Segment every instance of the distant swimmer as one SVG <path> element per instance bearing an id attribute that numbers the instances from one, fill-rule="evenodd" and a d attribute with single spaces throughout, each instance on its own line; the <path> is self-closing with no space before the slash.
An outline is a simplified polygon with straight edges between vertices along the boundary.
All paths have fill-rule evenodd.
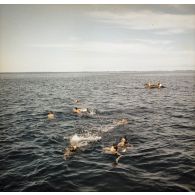
<path id="1" fill-rule="evenodd" d="M 75 145 L 70 145 L 69 147 L 65 149 L 64 154 L 64 158 L 65 160 L 69 157 L 74 153 L 77 151 L 78 147 Z"/>
<path id="2" fill-rule="evenodd" d="M 150 80 L 149 82 L 145 84 L 145 88 L 156 88 L 156 85 L 151 83 Z"/>
<path id="3" fill-rule="evenodd" d="M 113 144 L 111 147 L 107 147 L 103 148 L 103 151 L 104 153 L 114 155 L 116 157 L 114 165 L 116 166 L 118 163 L 118 162 L 122 155 L 118 152 L 118 148 L 117 144 Z"/>
<path id="4" fill-rule="evenodd" d="M 163 86 L 160 82 L 160 80 L 157 84 L 158 88 L 165 88 L 165 86 Z"/>
<path id="5" fill-rule="evenodd" d="M 162 83 L 161 85 L 160 80 L 157 84 L 158 88 L 161 88 L 162 87 Z"/>
<path id="6" fill-rule="evenodd" d="M 128 124 L 128 120 L 126 119 L 122 119 L 120 120 L 112 122 L 117 125 L 123 125 Z"/>
<path id="7" fill-rule="evenodd" d="M 119 142 L 117 146 L 120 147 L 124 147 L 128 144 L 128 140 L 127 140 L 126 136 L 122 137 L 121 137 Z"/>
<path id="8" fill-rule="evenodd" d="M 122 149 L 122 152 L 126 152 L 127 148 L 134 146 L 133 145 L 128 143 L 128 140 L 126 136 L 122 137 L 121 137 L 119 142 L 117 146 L 119 149 Z"/>
<path id="9" fill-rule="evenodd" d="M 163 86 L 160 82 L 160 81 L 156 84 L 152 84 L 149 82 L 145 84 L 145 88 L 153 89 L 156 88 L 160 89 L 161 88 L 165 88 L 165 86 Z"/>
<path id="10" fill-rule="evenodd" d="M 81 109 L 76 107 L 74 108 L 73 109 L 73 113 L 80 113 L 81 111 Z"/>
<path id="11" fill-rule="evenodd" d="M 76 103 L 79 103 L 81 101 L 77 99 L 73 101 Z"/>
<path id="12" fill-rule="evenodd" d="M 79 108 L 75 107 L 74 109 L 73 107 L 73 113 L 78 113 L 76 114 L 83 113 L 90 113 L 88 109 L 89 108 Z"/>
<path id="13" fill-rule="evenodd" d="M 54 119 L 54 113 L 50 111 L 49 113 L 48 111 L 48 119 Z"/>
<path id="14" fill-rule="evenodd" d="M 118 152 L 118 148 L 117 144 L 113 144 L 111 147 L 107 147 L 103 148 L 103 152 L 107 153 L 108 154 L 117 155 L 115 156 L 120 156 L 120 154 Z"/>

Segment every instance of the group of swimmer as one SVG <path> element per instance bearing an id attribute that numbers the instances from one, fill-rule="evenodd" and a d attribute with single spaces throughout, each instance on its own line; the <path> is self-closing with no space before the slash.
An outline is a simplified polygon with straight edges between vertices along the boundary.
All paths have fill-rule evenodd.
<path id="1" fill-rule="evenodd" d="M 132 145 L 128 143 L 127 137 L 126 136 L 122 136 L 124 137 L 121 137 L 118 143 L 115 143 L 111 146 L 103 148 L 102 152 L 113 155 L 115 158 L 116 156 L 116 164 L 118 164 L 118 160 L 120 159 L 122 155 L 119 153 L 124 152 L 126 152 L 127 149 L 132 147 Z M 79 144 L 75 142 L 70 142 L 69 146 L 64 150 L 64 159 L 66 159 L 71 156 L 77 151 L 80 149 Z M 74 107 L 72 111 L 75 114 L 88 113 L 89 115 L 90 111 L 88 108 L 82 108 Z M 114 120 L 113 123 L 114 124 L 118 126 L 123 125 L 124 125 L 128 124 L 128 120 L 124 118 L 119 120 Z M 48 113 L 48 119 L 50 119 L 51 120 L 55 118 L 55 116 L 53 112 L 51 111 L 49 112 Z M 81 101 L 79 100 L 74 100 L 75 103 L 79 103 Z"/>
<path id="2" fill-rule="evenodd" d="M 83 113 L 85 113 L 88 114 L 86 113 L 90 114 L 90 110 L 87 108 L 80 108 L 77 107 L 73 108 L 72 112 L 78 114 Z M 50 111 L 49 110 L 47 117 L 48 115 L 48 119 L 54 119 L 55 117 L 54 112 Z M 79 100 L 74 100 L 75 103 L 79 103 L 81 101 Z"/>
<path id="3" fill-rule="evenodd" d="M 102 150 L 104 153 L 114 155 L 112 156 L 116 157 L 115 163 L 118 164 L 119 159 L 122 157 L 121 152 L 126 152 L 126 150 L 133 147 L 131 143 L 130 145 L 128 142 L 128 140 L 126 136 L 122 137 L 121 137 L 118 143 L 114 143 L 112 146 L 103 148 L 103 150 Z M 72 155 L 77 151 L 79 150 L 79 147 L 75 144 L 70 144 L 66 149 L 65 147 L 64 154 L 64 158 L 65 160 Z"/>
<path id="4" fill-rule="evenodd" d="M 132 145 L 128 143 L 128 140 L 126 136 L 122 136 L 124 137 L 121 137 L 118 143 L 115 143 L 111 146 L 103 148 L 102 152 L 103 151 L 105 153 L 110 154 L 116 157 L 116 164 L 118 164 L 118 162 L 122 155 L 121 156 L 121 152 L 126 152 L 127 149 L 133 147 Z M 78 146 L 75 142 L 74 144 L 70 142 L 69 146 L 64 150 L 64 158 L 66 159 L 76 152 L 79 148 L 79 144 Z M 90 110 L 87 108 L 82 108 L 74 107 L 72 111 L 75 114 L 90 114 Z M 161 88 L 165 88 L 160 82 L 160 81 L 156 84 L 152 84 L 149 80 L 149 82 L 145 84 L 145 88 L 156 88 L 160 89 Z M 126 119 L 123 119 L 114 121 L 112 122 L 116 125 L 124 125 L 128 124 L 128 120 Z M 54 119 L 55 117 L 53 112 L 51 110 L 48 114 L 48 119 Z M 77 99 L 73 102 L 77 104 L 81 101 Z"/>
<path id="5" fill-rule="evenodd" d="M 103 148 L 103 152 L 114 155 L 115 157 L 116 155 L 116 162 L 118 165 L 118 162 L 122 155 L 121 156 L 121 152 L 126 152 L 126 150 L 132 148 L 133 146 L 133 145 L 128 143 L 128 140 L 126 136 L 122 137 L 121 137 L 119 141 L 119 143 L 114 143 L 111 147 L 107 147 Z"/>
<path id="6" fill-rule="evenodd" d="M 159 88 L 164 88 L 166 87 L 162 85 L 160 81 L 159 80 L 157 84 L 152 84 L 150 81 L 144 85 L 146 86 L 144 87 L 148 88 L 153 89 L 151 88 L 156 88 L 161 89 Z"/>

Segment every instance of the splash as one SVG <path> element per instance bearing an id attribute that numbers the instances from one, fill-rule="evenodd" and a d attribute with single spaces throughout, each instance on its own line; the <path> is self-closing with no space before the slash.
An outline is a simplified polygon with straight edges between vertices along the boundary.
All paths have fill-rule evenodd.
<path id="1" fill-rule="evenodd" d="M 89 108 L 91 109 L 88 108 L 83 108 L 79 114 L 81 115 L 79 116 L 86 116 L 91 117 L 95 115 L 96 115 L 96 110 L 94 109 Z"/>
<path id="2" fill-rule="evenodd" d="M 93 116 L 94 115 L 96 115 L 96 110 L 94 109 L 90 109 L 89 112 L 89 114 Z"/>
<path id="3" fill-rule="evenodd" d="M 117 125 L 112 124 L 114 125 L 110 124 L 108 125 L 106 125 L 102 127 L 99 129 L 100 131 L 105 133 L 106 132 L 112 131 Z"/>
<path id="4" fill-rule="evenodd" d="M 92 134 L 89 133 L 81 135 L 74 134 L 70 139 L 70 144 L 73 145 L 77 146 L 78 147 L 82 147 L 88 145 L 89 143 L 98 141 L 102 138 L 99 136 L 94 135 Z"/>

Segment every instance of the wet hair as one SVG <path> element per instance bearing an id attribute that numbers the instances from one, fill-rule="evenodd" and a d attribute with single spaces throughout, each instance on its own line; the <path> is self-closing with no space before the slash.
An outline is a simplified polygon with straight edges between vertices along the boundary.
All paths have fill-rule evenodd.
<path id="1" fill-rule="evenodd" d="M 125 144 L 129 143 L 128 142 L 128 140 L 126 136 L 124 136 L 120 138 L 120 142 L 123 140 L 121 139 L 125 139 Z"/>
<path id="2" fill-rule="evenodd" d="M 126 145 L 128 142 L 128 140 L 126 136 L 124 136 L 125 142 Z"/>
<path id="3" fill-rule="evenodd" d="M 76 150 L 73 146 L 70 146 L 69 149 L 72 153 L 73 152 Z"/>
<path id="4" fill-rule="evenodd" d="M 114 143 L 113 146 L 116 151 L 118 150 L 118 147 L 116 143 Z"/>

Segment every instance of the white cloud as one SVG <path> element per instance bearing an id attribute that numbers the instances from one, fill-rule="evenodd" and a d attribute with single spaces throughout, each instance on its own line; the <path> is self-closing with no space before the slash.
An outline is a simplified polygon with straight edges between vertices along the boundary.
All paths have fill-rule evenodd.
<path id="1" fill-rule="evenodd" d="M 52 55 L 59 55 L 58 59 L 66 59 L 66 63 L 68 61 L 72 64 L 77 65 L 82 67 L 85 66 L 89 68 L 89 70 L 98 70 L 105 67 L 101 66 L 108 63 L 107 69 L 105 70 L 109 70 L 109 65 L 111 65 L 113 70 L 168 70 L 177 69 L 185 69 L 185 65 L 190 66 L 186 69 L 194 69 L 193 66 L 195 59 L 194 50 L 177 50 L 174 48 L 172 48 L 172 42 L 168 40 L 152 40 L 136 39 L 134 40 L 130 40 L 126 42 L 109 42 L 91 41 L 85 42 L 77 41 L 65 44 L 52 44 L 40 45 L 42 44 L 33 45 L 33 47 L 38 47 L 42 52 L 46 49 L 48 49 L 50 53 L 56 53 Z"/>
<path id="2" fill-rule="evenodd" d="M 15 50 L 7 55 L 2 53 L 2 62 L 7 65 L 1 67 L 2 72 L 10 69 L 14 71 L 26 70 L 31 71 L 92 71 L 112 70 L 114 71 L 149 70 L 171 70 L 194 69 L 195 58 L 194 51 L 184 51 L 173 49 L 169 46 L 173 44 L 166 40 L 146 40 L 138 39 L 136 40 L 130 40 L 127 42 L 105 42 L 91 41 L 85 42 L 77 41 L 68 43 L 54 44 L 31 44 L 30 53 L 28 48 L 24 47 L 19 50 Z M 14 69 L 13 64 L 17 64 Z M 11 54 L 12 58 L 8 58 Z"/>
<path id="3" fill-rule="evenodd" d="M 166 47 L 166 50 L 172 49 L 171 48 L 172 41 L 168 40 L 160 40 L 140 39 L 135 39 L 133 40 L 128 40 L 125 42 L 115 42 L 91 41 L 74 41 L 65 43 L 55 44 L 32 44 L 31 47 L 46 49 L 63 49 L 67 51 L 72 51 L 89 52 L 110 53 L 124 53 L 122 54 L 129 53 L 143 52 L 146 53 L 156 53 L 163 52 Z"/>
<path id="4" fill-rule="evenodd" d="M 94 18 L 98 21 L 104 23 L 118 26 L 122 28 L 132 29 L 137 30 L 160 30 L 162 34 L 163 33 L 180 33 L 185 31 L 194 30 L 195 30 L 195 15 L 180 15 L 163 13 L 147 11 L 140 12 L 136 12 L 132 11 L 127 13 L 127 12 L 113 13 L 115 12 L 101 11 L 97 11 L 95 12 L 91 12 L 89 13 L 90 17 Z"/>

